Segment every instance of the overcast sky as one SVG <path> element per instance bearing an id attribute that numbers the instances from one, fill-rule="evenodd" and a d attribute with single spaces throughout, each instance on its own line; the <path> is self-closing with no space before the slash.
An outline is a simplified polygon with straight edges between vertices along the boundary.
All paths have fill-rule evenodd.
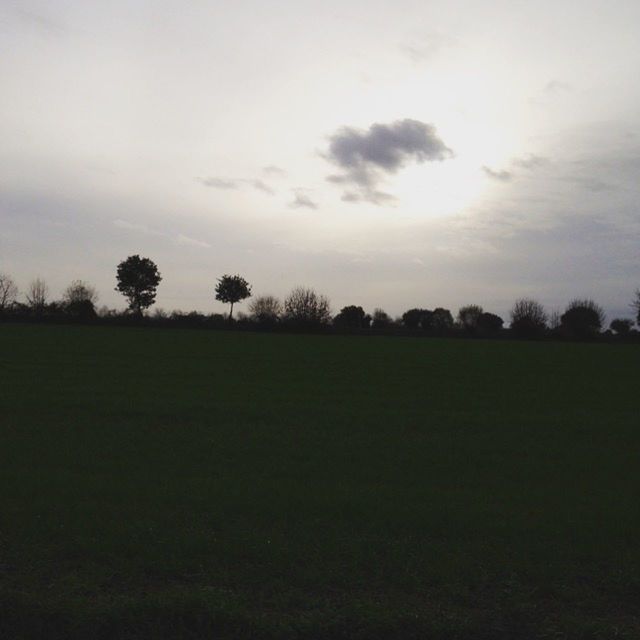
<path id="1" fill-rule="evenodd" d="M 223 310 L 212 296 L 217 277 L 237 272 L 252 282 L 254 293 L 284 296 L 295 285 L 309 285 L 330 298 L 335 312 L 348 303 L 383 308 L 394 316 L 411 307 L 458 307 L 472 302 L 505 316 L 516 297 L 533 296 L 554 311 L 576 297 L 594 297 L 612 316 L 633 316 L 629 305 L 640 282 L 640 4 L 637 0 L 384 0 L 93 1 L 89 0 L 2 1 L 0 9 L 0 271 L 11 274 L 23 291 L 32 277 L 45 277 L 55 297 L 72 279 L 85 279 L 99 288 L 100 303 L 123 308 L 124 300 L 114 290 L 116 263 L 135 252 L 155 260 L 162 274 L 157 305 L 166 309 Z"/>

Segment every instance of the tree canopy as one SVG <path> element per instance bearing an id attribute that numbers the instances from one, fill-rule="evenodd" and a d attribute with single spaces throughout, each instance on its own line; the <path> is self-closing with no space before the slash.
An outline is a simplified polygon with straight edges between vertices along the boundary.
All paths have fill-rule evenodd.
<path id="1" fill-rule="evenodd" d="M 243 300 L 251 296 L 251 287 L 247 281 L 242 277 L 238 275 L 231 275 L 225 274 L 219 279 L 215 289 L 215 298 L 220 301 L 226 303 L 230 303 L 229 321 L 232 319 L 233 309 L 234 304 Z"/>
<path id="2" fill-rule="evenodd" d="M 136 254 L 121 262 L 117 268 L 117 283 L 116 290 L 123 294 L 129 301 L 129 309 L 140 316 L 143 311 L 155 302 L 157 288 L 162 279 L 156 264 L 148 258 L 142 257 Z"/>

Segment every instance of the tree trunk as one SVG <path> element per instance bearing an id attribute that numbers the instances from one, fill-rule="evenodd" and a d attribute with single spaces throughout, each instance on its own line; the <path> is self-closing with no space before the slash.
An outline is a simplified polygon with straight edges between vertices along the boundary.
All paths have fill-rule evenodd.
<path id="1" fill-rule="evenodd" d="M 230 323 L 232 319 L 233 307 L 234 303 L 232 302 L 231 304 L 229 316 L 228 320 Z"/>

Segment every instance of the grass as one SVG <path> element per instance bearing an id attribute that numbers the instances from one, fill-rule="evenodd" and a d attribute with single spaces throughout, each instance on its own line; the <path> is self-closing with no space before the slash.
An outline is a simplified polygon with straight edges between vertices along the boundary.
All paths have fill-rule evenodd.
<path id="1" fill-rule="evenodd" d="M 0 325 L 0 636 L 8 638 L 86 639 L 121 638 L 407 638 L 464 639 L 561 638 L 640 638 L 640 474 L 639 347 L 632 345 L 542 343 L 287 335 L 117 328 Z"/>

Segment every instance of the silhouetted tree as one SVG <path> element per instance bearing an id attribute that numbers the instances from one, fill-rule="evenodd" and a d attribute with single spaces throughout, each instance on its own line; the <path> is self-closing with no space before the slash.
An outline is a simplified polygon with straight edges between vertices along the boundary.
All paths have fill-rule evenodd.
<path id="1" fill-rule="evenodd" d="M 49 291 L 46 282 L 40 278 L 35 278 L 29 285 L 26 295 L 27 302 L 31 309 L 37 313 L 42 313 L 45 309 Z"/>
<path id="2" fill-rule="evenodd" d="M 446 333 L 452 330 L 454 325 L 454 320 L 452 314 L 448 309 L 441 308 L 437 308 L 433 310 L 431 318 L 431 328 L 435 333 L 440 334 Z"/>
<path id="3" fill-rule="evenodd" d="M 531 299 L 519 299 L 514 305 L 510 313 L 511 319 L 511 328 L 514 333 L 521 337 L 537 337 L 541 335 L 545 332 L 547 324 L 547 315 L 541 303 Z"/>
<path id="4" fill-rule="evenodd" d="M 392 318 L 383 310 L 379 308 L 375 308 L 373 312 L 371 326 L 374 329 L 378 330 L 383 329 L 387 329 L 393 326 L 394 323 Z"/>
<path id="5" fill-rule="evenodd" d="M 634 324 L 632 320 L 628 319 L 613 319 L 610 324 L 610 329 L 620 336 L 624 336 L 629 334 Z"/>
<path id="6" fill-rule="evenodd" d="M 282 305 L 279 299 L 270 295 L 265 295 L 255 298 L 249 305 L 249 310 L 253 320 L 265 324 L 272 324 L 278 321 L 283 311 Z"/>
<path id="7" fill-rule="evenodd" d="M 461 307 L 458 312 L 458 322 L 463 329 L 470 333 L 474 333 L 476 330 L 478 325 L 478 321 L 483 312 L 483 308 L 480 306 L 471 304 Z"/>
<path id="8" fill-rule="evenodd" d="M 215 289 L 215 298 L 220 301 L 226 303 L 230 303 L 230 312 L 228 318 L 229 322 L 232 320 L 233 308 L 234 304 L 243 300 L 251 296 L 251 287 L 247 281 L 242 277 L 238 275 L 229 275 L 225 274 L 219 279 Z"/>
<path id="9" fill-rule="evenodd" d="M 129 309 L 137 315 L 142 315 L 143 310 L 152 305 L 155 301 L 157 288 L 162 279 L 157 267 L 153 261 L 147 258 L 142 258 L 138 255 L 133 255 L 120 263 L 117 268 L 117 285 L 116 290 L 123 294 L 129 301 Z"/>
<path id="10" fill-rule="evenodd" d="M 638 289 L 635 293 L 636 298 L 635 299 L 632 304 L 632 307 L 636 310 L 637 314 L 636 319 L 637 324 L 640 325 L 640 289 Z"/>
<path id="11" fill-rule="evenodd" d="M 414 308 L 405 312 L 402 316 L 402 322 L 405 327 L 410 330 L 426 329 L 430 328 L 432 312 L 428 310 L 419 308 Z"/>
<path id="12" fill-rule="evenodd" d="M 331 314 L 329 300 L 325 296 L 317 294 L 314 290 L 302 287 L 296 287 L 285 300 L 284 306 L 287 319 L 294 323 L 302 325 L 314 325 L 327 324 L 331 319 Z"/>
<path id="13" fill-rule="evenodd" d="M 16 301 L 18 294 L 18 289 L 15 283 L 11 277 L 5 274 L 0 274 L 0 312 L 5 311 L 12 307 Z"/>
<path id="14" fill-rule="evenodd" d="M 561 329 L 567 334 L 575 337 L 584 338 L 593 336 L 600 332 L 605 320 L 604 310 L 592 300 L 588 299 L 581 300 L 577 299 L 570 302 L 566 310 L 561 317 Z"/>
<path id="15" fill-rule="evenodd" d="M 333 321 L 335 326 L 344 328 L 359 329 L 368 328 L 372 318 L 366 313 L 362 307 L 351 305 L 341 309 L 340 313 L 336 315 Z"/>
<path id="16" fill-rule="evenodd" d="M 98 300 L 98 295 L 95 288 L 82 280 L 74 280 L 66 289 L 63 295 L 63 300 L 65 304 L 75 303 L 88 301 L 95 305 Z"/>
<path id="17" fill-rule="evenodd" d="M 477 320 L 476 326 L 479 333 L 485 336 L 490 336 L 499 333 L 502 329 L 504 322 L 502 318 L 495 314 L 487 312 L 482 312 Z"/>

